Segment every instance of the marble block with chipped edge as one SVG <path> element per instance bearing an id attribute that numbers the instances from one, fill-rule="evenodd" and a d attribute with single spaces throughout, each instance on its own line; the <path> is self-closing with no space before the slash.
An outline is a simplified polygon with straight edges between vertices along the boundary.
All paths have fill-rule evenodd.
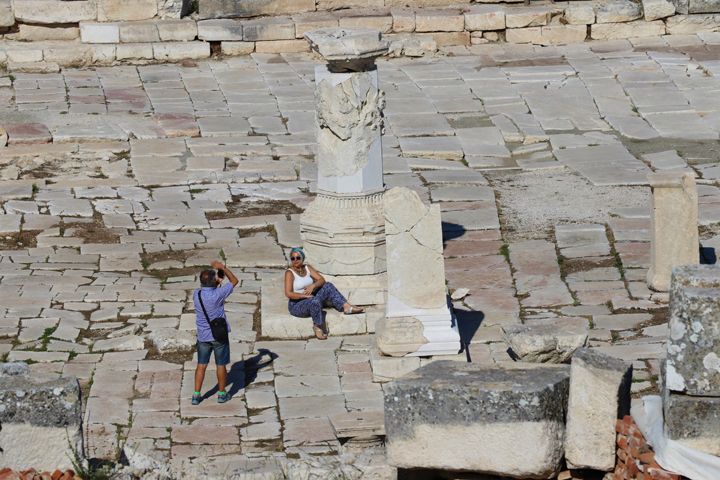
<path id="1" fill-rule="evenodd" d="M 561 465 L 563 454 L 564 420 L 569 386 L 569 366 L 546 366 L 531 368 L 489 368 L 475 364 L 450 361 L 435 361 L 385 386 L 385 420 L 387 457 L 390 464 L 402 468 L 426 468 L 484 473 L 519 478 L 554 478 Z"/>
<path id="2" fill-rule="evenodd" d="M 538 363 L 566 363 L 578 349 L 586 345 L 588 337 L 588 332 L 586 328 L 569 328 L 558 331 L 557 325 L 507 325 L 502 327 L 506 341 L 519 361 Z"/>
<path id="3" fill-rule="evenodd" d="M 387 252 L 388 286 L 386 318 L 376 325 L 377 345 L 383 353 L 394 356 L 455 354 L 460 350 L 459 336 L 448 307 L 444 265 L 440 211 L 437 205 L 425 206 L 415 191 L 402 187 L 395 187 L 385 193 L 383 202 Z"/>
<path id="4" fill-rule="evenodd" d="M 328 28 L 310 31 L 305 33 L 304 37 L 310 43 L 311 49 L 321 55 L 327 62 L 341 62 L 367 58 L 375 58 L 388 52 L 389 43 L 383 40 L 380 31 L 369 29 L 358 29 Z"/>
<path id="5" fill-rule="evenodd" d="M 0 464 L 15 470 L 34 468 L 44 471 L 73 468 L 70 460 L 72 456 L 71 446 L 82 455 L 82 407 L 79 383 L 75 377 L 68 377 L 46 382 L 35 382 L 30 377 L 17 375 L 0 378 L 0 445 Z"/>
<path id="6" fill-rule="evenodd" d="M 647 283 L 650 288 L 659 291 L 667 291 L 670 286 L 670 278 L 673 267 L 699 263 L 698 210 L 698 196 L 693 174 L 677 172 L 663 172 L 647 175 L 652 191 L 651 242 L 651 265 L 647 275 Z"/>
<path id="7" fill-rule="evenodd" d="M 616 435 L 616 420 L 629 413 L 630 401 L 630 387 L 632 379 L 632 365 L 610 356 L 584 348 L 577 351 L 572 359 L 565 445 L 565 455 L 569 468 L 587 468 L 611 472 L 615 465 Z"/>
<path id="8" fill-rule="evenodd" d="M 663 405 L 665 424 L 665 433 L 669 438 L 687 446 L 720 457 L 720 397 L 701 397 L 681 394 L 664 389 L 663 394 Z"/>
<path id="9" fill-rule="evenodd" d="M 666 387 L 672 391 L 701 396 L 720 396 L 720 269 L 713 266 L 688 266 L 674 269 L 670 295 L 670 332 L 666 370 Z"/>

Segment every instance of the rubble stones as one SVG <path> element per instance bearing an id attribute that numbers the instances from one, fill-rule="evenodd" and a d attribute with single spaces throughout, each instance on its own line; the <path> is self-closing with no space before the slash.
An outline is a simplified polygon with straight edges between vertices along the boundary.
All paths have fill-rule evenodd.
<path id="1" fill-rule="evenodd" d="M 550 324 L 548 325 L 508 325 L 502 327 L 507 342 L 517 360 L 535 363 L 567 363 L 578 348 L 585 347 L 588 337 L 587 329 L 570 327 L 558 332 L 558 325 Z"/>
<path id="2" fill-rule="evenodd" d="M 567 367 L 547 366 L 525 369 L 486 368 L 480 365 L 438 360 L 388 384 L 385 391 L 386 445 L 389 463 L 400 468 L 427 468 L 479 472 L 519 478 L 549 478 L 558 471 L 563 454 L 564 420 L 568 392 L 569 374 Z M 517 451 L 525 452 L 518 458 Z"/>

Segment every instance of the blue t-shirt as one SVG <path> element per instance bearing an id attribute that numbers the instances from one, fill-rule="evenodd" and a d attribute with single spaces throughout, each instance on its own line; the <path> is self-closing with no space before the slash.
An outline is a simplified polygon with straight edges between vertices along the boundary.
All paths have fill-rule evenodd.
<path id="1" fill-rule="evenodd" d="M 218 287 L 203 287 L 194 291 L 193 296 L 194 306 L 196 314 L 197 340 L 201 342 L 211 342 L 215 340 L 212 334 L 209 324 L 209 320 L 221 317 L 226 319 L 228 333 L 231 329 L 224 310 L 224 304 L 226 299 L 233 291 L 233 286 L 231 282 L 227 282 Z M 198 299 L 198 293 L 202 290 L 202 299 L 209 318 L 205 317 L 203 310 Z"/>

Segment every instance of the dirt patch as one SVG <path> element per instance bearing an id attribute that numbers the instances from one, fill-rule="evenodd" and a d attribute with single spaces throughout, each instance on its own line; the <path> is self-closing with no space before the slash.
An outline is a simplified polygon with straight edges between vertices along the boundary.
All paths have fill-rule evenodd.
<path id="1" fill-rule="evenodd" d="M 507 172 L 485 173 L 495 191 L 506 241 L 521 239 L 548 238 L 554 231 L 554 226 L 561 223 L 604 223 L 610 218 L 610 214 L 623 207 L 647 207 L 649 203 L 649 189 L 645 187 L 617 186 L 595 186 L 581 176 L 567 169 L 552 169 L 530 172 Z"/>
<path id="2" fill-rule="evenodd" d="M 191 254 L 193 250 L 166 250 L 168 251 L 163 251 L 147 253 L 141 253 L 141 260 L 146 269 L 153 264 L 166 261 L 178 261 L 184 263 Z M 162 271 L 166 273 L 166 270 Z"/>
<path id="3" fill-rule="evenodd" d="M 600 257 L 596 259 L 564 259 L 561 265 L 562 274 L 566 276 L 575 273 L 589 271 L 598 268 L 615 267 L 615 259 L 611 257 Z"/>
<path id="4" fill-rule="evenodd" d="M 31 248 L 35 248 L 37 245 L 37 236 L 40 232 L 40 230 L 23 230 L 23 231 L 6 235 L 0 235 L 0 250 L 19 250 Z"/>
<path id="5" fill-rule="evenodd" d="M 276 200 L 260 200 L 258 201 L 246 200 L 246 197 L 238 196 L 233 196 L 233 201 L 227 204 L 228 212 L 210 212 L 206 215 L 209 220 L 216 220 L 229 218 L 246 217 L 281 214 L 288 215 L 301 213 L 304 211 L 291 202 L 284 200 L 274 201 Z"/>
<path id="6" fill-rule="evenodd" d="M 74 229 L 73 237 L 82 238 L 86 243 L 113 244 L 119 243 L 119 234 L 108 228 L 104 224 L 100 216 L 96 215 L 91 222 L 68 222 L 61 224 L 61 229 L 62 233 L 69 229 Z"/>

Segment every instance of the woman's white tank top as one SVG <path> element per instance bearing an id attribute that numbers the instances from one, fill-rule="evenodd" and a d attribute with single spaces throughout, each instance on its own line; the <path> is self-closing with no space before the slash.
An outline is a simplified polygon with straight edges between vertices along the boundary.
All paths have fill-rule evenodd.
<path id="1" fill-rule="evenodd" d="M 309 270 L 307 266 L 305 266 L 306 275 L 301 277 L 292 269 L 287 270 L 291 271 L 294 277 L 293 284 L 293 289 L 294 293 L 302 293 L 305 288 L 311 285 L 314 281 L 311 276 Z"/>

